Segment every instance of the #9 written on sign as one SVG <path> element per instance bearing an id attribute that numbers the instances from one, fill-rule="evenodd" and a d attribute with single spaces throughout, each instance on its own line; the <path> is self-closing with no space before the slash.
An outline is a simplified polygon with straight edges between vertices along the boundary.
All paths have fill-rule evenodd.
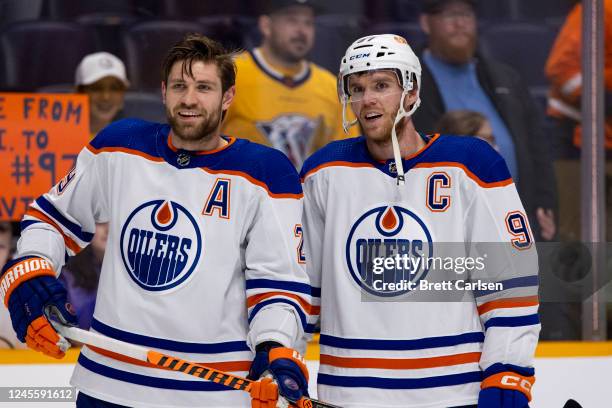
<path id="1" fill-rule="evenodd" d="M 89 141 L 89 108 L 87 96 L 78 94 L 46 94 L 0 93 L 0 186 L 0 220 L 20 220 L 31 201 L 54 186 L 75 164 L 78 153 Z"/>

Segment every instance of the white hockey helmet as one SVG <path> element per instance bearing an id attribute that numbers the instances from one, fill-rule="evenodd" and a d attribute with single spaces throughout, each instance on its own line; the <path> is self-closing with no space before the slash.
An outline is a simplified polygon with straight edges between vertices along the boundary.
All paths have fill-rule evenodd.
<path id="1" fill-rule="evenodd" d="M 348 79 L 351 74 L 374 70 L 390 69 L 395 71 L 403 90 L 398 111 L 394 123 L 392 131 L 392 142 L 394 146 L 395 159 L 398 176 L 398 184 L 403 184 L 404 174 L 395 127 L 403 117 L 409 117 L 414 113 L 420 104 L 419 92 L 421 88 L 421 66 L 419 60 L 405 39 L 399 35 L 389 34 L 381 34 L 362 37 L 349 46 L 341 61 L 338 79 L 338 89 L 339 97 L 343 107 L 343 125 L 345 132 L 358 121 L 348 122 L 346 118 L 346 107 L 349 100 Z M 417 87 L 417 99 L 408 112 L 404 109 L 404 101 L 407 94 L 415 88 L 415 80 Z"/>

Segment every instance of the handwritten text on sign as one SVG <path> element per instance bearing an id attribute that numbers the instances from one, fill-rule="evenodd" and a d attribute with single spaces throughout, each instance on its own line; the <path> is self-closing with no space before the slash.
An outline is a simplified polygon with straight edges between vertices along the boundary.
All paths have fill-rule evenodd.
<path id="1" fill-rule="evenodd" d="M 20 220 L 30 202 L 38 196 L 46 192 L 60 180 L 76 163 L 76 158 L 79 152 L 89 141 L 89 109 L 87 96 L 78 94 L 46 94 L 0 93 L 0 186 L 0 220 Z"/>

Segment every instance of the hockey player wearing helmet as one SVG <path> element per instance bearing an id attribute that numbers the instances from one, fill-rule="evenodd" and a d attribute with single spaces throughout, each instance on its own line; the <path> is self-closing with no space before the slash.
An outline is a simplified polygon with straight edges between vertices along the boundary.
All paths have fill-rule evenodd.
<path id="1" fill-rule="evenodd" d="M 343 123 L 345 130 L 359 121 L 367 138 L 368 147 L 375 158 L 384 160 L 387 152 L 392 151 L 397 166 L 398 176 L 398 184 L 403 184 L 404 178 L 402 163 L 399 159 L 411 151 L 416 151 L 424 145 L 424 141 L 419 137 L 409 118 L 420 105 L 419 92 L 421 69 L 419 61 L 403 37 L 390 34 L 364 37 L 354 42 L 348 49 L 341 63 L 339 79 L 340 98 L 343 106 Z M 346 122 L 346 108 L 349 103 L 358 119 L 350 124 Z M 404 136 L 402 147 L 398 143 L 397 127 Z"/>
<path id="2" fill-rule="evenodd" d="M 539 332 L 537 285 L 537 258 L 530 225 L 503 157 L 483 140 L 447 135 L 423 135 L 416 130 L 411 117 L 420 105 L 421 65 L 405 39 L 394 34 L 362 37 L 350 45 L 341 61 L 337 90 L 343 106 L 345 130 L 358 122 L 363 131 L 363 136 L 330 143 L 307 159 L 301 172 L 304 194 L 304 248 L 314 296 L 320 296 L 321 355 L 318 382 L 318 397 L 343 407 L 412 408 L 484 407 L 489 408 L 527 408 L 534 380 L 533 359 Z M 450 255 L 455 259 L 485 259 L 482 269 L 469 267 L 468 277 L 461 268 L 431 266 L 430 261 Z M 495 284 L 495 290 L 463 285 L 464 281 Z M 357 121 L 346 120 L 347 109 L 353 109 Z M 396 263 L 396 259 L 409 257 L 411 265 Z"/>

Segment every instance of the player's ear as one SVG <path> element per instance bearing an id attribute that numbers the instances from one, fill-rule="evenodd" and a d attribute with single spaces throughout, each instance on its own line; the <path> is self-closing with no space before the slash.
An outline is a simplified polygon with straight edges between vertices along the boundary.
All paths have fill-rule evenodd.
<path id="1" fill-rule="evenodd" d="M 424 14 L 421 14 L 419 18 L 419 23 L 422 30 L 426 35 L 429 35 L 430 33 L 430 28 L 428 15 Z"/>
<path id="2" fill-rule="evenodd" d="M 258 27 L 264 39 L 270 37 L 271 30 L 270 25 L 271 27 L 271 18 L 267 15 L 261 15 L 258 20 Z"/>
<path id="3" fill-rule="evenodd" d="M 408 93 L 405 98 L 404 105 L 404 109 L 409 110 L 411 106 L 415 103 L 418 97 L 418 86 L 414 80 L 414 86 L 412 90 L 408 92 Z"/>
<path id="4" fill-rule="evenodd" d="M 162 101 L 165 106 L 166 103 L 166 82 L 164 81 L 161 82 L 161 87 Z"/>
<path id="5" fill-rule="evenodd" d="M 227 110 L 231 104 L 234 98 L 236 93 L 236 89 L 235 85 L 234 85 L 224 92 L 222 100 L 222 110 Z"/>

